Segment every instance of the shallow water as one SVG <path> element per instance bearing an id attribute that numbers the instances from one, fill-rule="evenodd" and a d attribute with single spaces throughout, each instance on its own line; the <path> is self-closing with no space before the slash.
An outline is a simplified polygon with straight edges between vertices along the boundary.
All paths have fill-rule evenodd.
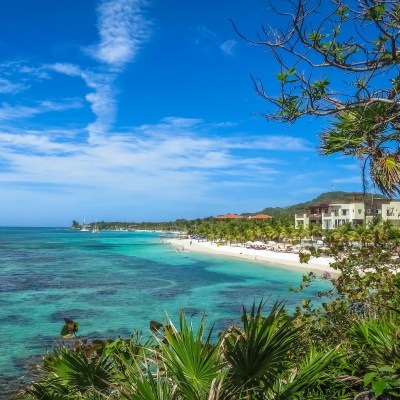
<path id="1" fill-rule="evenodd" d="M 287 291 L 289 286 L 297 286 L 301 280 L 302 272 L 235 259 L 193 252 L 177 253 L 175 248 L 160 241 L 156 233 L 146 232 L 102 232 L 98 235 L 61 228 L 0 228 L 0 350 L 0 386 L 15 385 L 15 377 L 23 375 L 29 364 L 40 359 L 34 356 L 44 354 L 54 343 L 64 323 L 64 317 L 76 320 L 80 323 L 79 335 L 102 338 L 120 336 L 128 337 L 134 330 L 141 330 L 146 337 L 150 320 L 166 321 L 166 312 L 175 321 L 180 309 L 185 309 L 188 315 L 206 313 L 209 324 L 214 322 L 217 330 L 238 321 L 243 305 L 251 306 L 252 302 L 269 298 L 268 305 L 283 299 L 290 310 L 303 298 L 315 294 L 325 283 L 321 283 L 305 293 L 300 294 Z"/>

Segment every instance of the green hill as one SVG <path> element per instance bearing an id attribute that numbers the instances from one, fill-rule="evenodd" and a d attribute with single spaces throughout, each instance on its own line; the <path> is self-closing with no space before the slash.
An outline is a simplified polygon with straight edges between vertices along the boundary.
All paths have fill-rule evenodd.
<path id="1" fill-rule="evenodd" d="M 359 198 L 362 198 L 362 193 L 355 193 L 339 191 L 332 191 L 330 192 L 326 192 L 321 194 L 315 199 L 285 207 L 268 207 L 260 211 L 252 213 L 243 213 L 242 216 L 248 216 L 260 214 L 265 214 L 270 215 L 274 217 L 283 216 L 294 216 L 296 209 L 305 208 L 314 205 L 324 204 L 328 204 L 334 201 L 348 201 L 352 199 L 355 195 Z M 364 195 L 366 199 L 377 198 L 386 198 L 382 195 L 368 193 Z"/>

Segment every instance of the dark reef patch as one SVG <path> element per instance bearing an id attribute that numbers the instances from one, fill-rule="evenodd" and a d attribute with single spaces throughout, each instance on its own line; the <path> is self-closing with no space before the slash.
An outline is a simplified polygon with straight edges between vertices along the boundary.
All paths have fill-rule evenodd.
<path id="1" fill-rule="evenodd" d="M 13 314 L 9 314 L 0 318 L 0 324 L 3 325 L 20 325 L 24 326 L 29 324 L 30 323 L 29 319 L 20 315 Z"/>
<path id="2" fill-rule="evenodd" d="M 102 313 L 98 310 L 94 310 L 90 309 L 86 310 L 78 309 L 71 309 L 69 310 L 57 311 L 51 314 L 49 318 L 50 318 L 50 321 L 63 323 L 64 319 L 65 318 L 66 318 L 79 321 L 83 321 L 86 319 L 88 319 L 102 315 Z"/>
<path id="3" fill-rule="evenodd" d="M 194 314 L 201 315 L 202 315 L 206 312 L 199 309 L 192 307 L 184 307 L 179 310 L 185 314 L 185 315 L 190 317 L 192 315 L 196 315 Z"/>

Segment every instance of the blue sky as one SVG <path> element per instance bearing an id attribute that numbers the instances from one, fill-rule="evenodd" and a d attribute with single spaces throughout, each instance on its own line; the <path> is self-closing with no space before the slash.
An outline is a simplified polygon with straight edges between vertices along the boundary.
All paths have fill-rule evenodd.
<path id="1" fill-rule="evenodd" d="M 253 37 L 268 20 L 269 10 L 265 1 L 222 1 L 96 0 L 14 0 L 1 3 L 0 12 L 0 226 L 69 226 L 72 220 L 139 221 L 166 221 L 181 218 L 199 218 L 230 212 L 256 212 L 268 206 L 283 206 L 310 199 L 328 190 L 360 191 L 361 183 L 357 160 L 320 156 L 316 149 L 318 133 L 328 121 L 309 119 L 290 125 L 269 122 L 257 114 L 266 112 L 270 106 L 254 93 L 250 73 L 273 85 L 279 67 L 265 48 L 251 45 L 239 38 L 228 21 L 232 18 L 242 32 Z"/>

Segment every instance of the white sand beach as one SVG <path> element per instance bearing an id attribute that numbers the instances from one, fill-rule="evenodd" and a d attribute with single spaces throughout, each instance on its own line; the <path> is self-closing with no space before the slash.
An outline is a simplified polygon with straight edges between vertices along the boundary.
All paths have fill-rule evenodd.
<path id="1" fill-rule="evenodd" d="M 305 273 L 310 272 L 328 272 L 333 275 L 338 275 L 338 272 L 329 266 L 333 259 L 328 257 L 320 257 L 318 258 L 312 257 L 308 263 L 300 263 L 298 254 L 282 252 L 278 252 L 267 250 L 258 250 L 250 248 L 246 248 L 241 246 L 218 245 L 209 241 L 201 241 L 186 239 L 173 239 L 169 238 L 164 240 L 165 242 L 175 246 L 178 251 L 191 251 L 202 252 L 245 259 L 251 261 L 264 263 L 267 265 L 277 265 L 293 269 L 301 270 Z"/>

